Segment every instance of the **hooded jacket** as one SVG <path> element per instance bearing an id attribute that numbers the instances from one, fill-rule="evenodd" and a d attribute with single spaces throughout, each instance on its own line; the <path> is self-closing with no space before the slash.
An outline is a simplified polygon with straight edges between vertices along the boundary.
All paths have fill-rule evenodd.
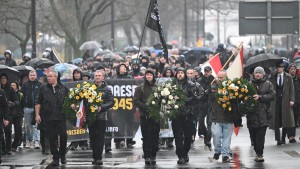
<path id="1" fill-rule="evenodd" d="M 1 116 L 0 120 L 4 119 L 8 119 L 7 114 L 8 116 L 8 103 L 5 93 L 1 88 L 0 90 L 0 107 L 1 105 L 0 114 L 0 118 Z"/>
<path id="2" fill-rule="evenodd" d="M 125 64 L 119 64 L 116 68 L 116 74 L 117 74 L 115 78 L 118 79 L 130 79 L 133 77 L 127 74 L 129 73 L 127 72 L 123 74 L 120 74 L 120 67 L 123 65 L 124 65 L 127 71 L 128 71 L 127 66 Z"/>
<path id="3" fill-rule="evenodd" d="M 6 50 L 4 53 L 4 57 L 6 54 L 9 54 L 10 57 L 8 58 L 6 58 L 5 63 L 5 65 L 12 67 L 13 66 L 17 66 L 16 62 L 13 58 L 12 60 L 12 54 L 10 50 Z"/>
<path id="4" fill-rule="evenodd" d="M 141 116 L 148 116 L 149 114 L 146 104 L 147 100 L 151 94 L 151 93 L 153 89 L 156 85 L 155 83 L 156 81 L 154 71 L 150 69 L 148 69 L 145 71 L 145 75 L 148 73 L 151 73 L 153 76 L 153 81 L 150 83 L 148 80 L 147 82 L 146 75 L 144 78 L 144 82 L 137 86 L 135 90 L 134 97 L 134 104 L 138 107 L 139 107 L 141 114 Z"/>
<path id="5" fill-rule="evenodd" d="M 83 75 L 82 71 L 78 68 L 74 70 L 73 73 L 73 81 L 78 81 L 82 80 L 82 75 Z M 76 71 L 80 73 L 80 79 L 78 80 L 75 79 L 74 75 Z"/>
<path id="6" fill-rule="evenodd" d="M 169 77 L 174 77 L 174 75 L 173 71 L 171 67 L 166 67 L 163 72 L 162 75 L 162 77 L 168 77 L 166 75 L 166 71 L 169 70 L 171 71 L 171 76 Z"/>

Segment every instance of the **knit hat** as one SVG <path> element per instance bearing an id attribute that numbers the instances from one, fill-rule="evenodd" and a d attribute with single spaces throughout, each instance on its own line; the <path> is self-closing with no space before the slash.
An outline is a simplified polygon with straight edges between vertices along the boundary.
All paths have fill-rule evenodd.
<path id="1" fill-rule="evenodd" d="M 294 67 L 296 70 L 297 68 L 296 64 L 292 63 L 289 65 L 289 69 L 292 67 Z"/>
<path id="2" fill-rule="evenodd" d="M 263 68 L 259 66 L 254 69 L 254 74 L 257 73 L 259 73 L 265 75 L 265 72 Z"/>

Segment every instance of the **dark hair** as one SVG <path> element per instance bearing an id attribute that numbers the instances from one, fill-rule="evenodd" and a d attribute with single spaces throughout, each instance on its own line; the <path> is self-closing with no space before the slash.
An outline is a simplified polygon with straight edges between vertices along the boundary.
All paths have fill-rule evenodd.
<path id="1" fill-rule="evenodd" d="M 19 90 L 19 85 L 20 87 L 19 82 L 15 81 L 12 81 L 14 82 L 10 82 L 12 83 L 10 84 L 15 83 L 18 90 Z"/>

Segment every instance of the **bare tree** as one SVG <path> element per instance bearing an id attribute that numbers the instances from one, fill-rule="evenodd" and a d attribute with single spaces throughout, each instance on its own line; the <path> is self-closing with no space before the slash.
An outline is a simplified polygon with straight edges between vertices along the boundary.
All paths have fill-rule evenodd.
<path id="1" fill-rule="evenodd" d="M 0 19 L 0 33 L 3 33 L 8 34 L 12 36 L 16 39 L 17 39 L 21 48 L 22 54 L 22 55 L 26 53 L 26 46 L 31 36 L 31 1 L 29 0 L 3 0 L 1 1 L 0 2 L 0 14 L 1 12 Z"/>

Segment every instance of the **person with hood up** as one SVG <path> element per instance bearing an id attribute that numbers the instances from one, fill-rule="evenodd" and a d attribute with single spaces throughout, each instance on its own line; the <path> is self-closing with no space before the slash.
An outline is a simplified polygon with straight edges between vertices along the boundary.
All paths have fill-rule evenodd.
<path id="1" fill-rule="evenodd" d="M 172 127 L 175 140 L 176 149 L 176 153 L 178 157 L 177 165 L 178 164 L 184 164 L 188 162 L 189 162 L 189 158 L 188 153 L 191 147 L 193 131 L 194 126 L 193 125 L 193 116 L 191 110 L 191 106 L 192 106 L 203 96 L 199 96 L 195 93 L 197 93 L 197 89 L 195 83 L 192 82 L 187 79 L 186 70 L 182 67 L 177 69 L 176 77 L 175 77 L 174 81 L 177 86 L 182 89 L 187 98 L 186 102 L 184 106 L 180 108 L 180 114 L 176 117 L 172 119 Z"/>
<path id="2" fill-rule="evenodd" d="M 11 155 L 12 141 L 12 125 L 11 123 L 13 119 L 13 115 L 15 114 L 15 107 L 21 103 L 18 101 L 16 93 L 15 93 L 8 82 L 8 75 L 4 73 L 3 73 L 0 75 L 1 89 L 4 90 L 8 103 L 9 108 L 8 115 L 9 125 L 5 126 L 4 129 L 5 139 L 1 138 L 0 139 L 3 139 L 2 145 L 3 144 L 5 145 L 1 147 L 3 149 L 2 154 L 4 154 Z"/>
<path id="3" fill-rule="evenodd" d="M 13 66 L 17 66 L 16 62 L 13 58 L 12 60 L 12 52 L 10 50 L 6 50 L 4 53 L 5 59 L 6 57 L 5 64 L 6 65 L 12 67 Z"/>
<path id="4" fill-rule="evenodd" d="M 18 65 L 24 65 L 29 61 L 31 60 L 31 53 L 27 52 L 23 55 L 22 60 L 23 58 L 23 62 L 22 62 Z"/>
<path id="5" fill-rule="evenodd" d="M 141 58 L 141 67 L 143 67 L 148 68 L 149 64 L 149 57 L 145 55 L 140 56 Z"/>
<path id="6" fill-rule="evenodd" d="M 169 66 L 165 68 L 162 74 L 162 77 L 174 77 L 173 71 L 171 67 Z"/>
<path id="7" fill-rule="evenodd" d="M 288 128 L 295 127 L 293 108 L 295 101 L 295 92 L 294 87 L 293 80 L 290 74 L 284 72 L 284 68 L 285 66 L 284 62 L 281 61 L 276 63 L 276 71 L 271 74 L 269 80 L 273 85 L 275 89 L 276 93 L 276 96 L 274 100 L 271 104 L 272 119 L 271 122 L 270 129 L 276 130 L 275 131 L 275 140 L 277 141 L 277 145 L 281 145 L 286 143 L 285 138 L 287 135 Z M 282 128 L 282 132 L 280 132 L 280 128 Z"/>
<path id="8" fill-rule="evenodd" d="M 131 70 L 130 74 L 133 78 L 145 75 L 141 73 L 140 68 L 139 60 L 135 59 L 133 60 L 132 61 L 132 72 Z"/>
<path id="9" fill-rule="evenodd" d="M 153 89 L 156 85 L 155 75 L 152 69 L 147 69 L 145 72 L 144 81 L 142 84 L 138 85 L 138 86 L 135 90 L 134 99 L 134 103 L 140 110 L 141 114 L 140 118 L 141 124 L 141 128 L 143 139 L 143 148 L 145 163 L 147 165 L 152 165 L 156 164 L 156 154 L 159 149 L 158 146 L 159 135 L 160 129 L 159 123 L 158 123 L 153 119 L 149 117 L 149 113 L 146 104 L 147 100 L 151 94 L 151 93 Z"/>
<path id="10" fill-rule="evenodd" d="M 250 136 L 253 143 L 254 149 L 257 155 L 256 156 L 254 160 L 254 161 L 259 162 L 263 162 L 264 160 L 263 156 L 263 152 L 265 140 L 265 136 L 267 128 L 270 124 L 271 117 L 270 106 L 270 102 L 274 99 L 275 95 L 275 92 L 273 84 L 270 81 L 266 80 L 265 73 L 264 69 L 261 67 L 256 67 L 254 70 L 254 77 L 252 81 L 251 82 L 255 88 L 256 89 L 256 93 L 253 97 L 256 102 L 257 100 L 257 109 L 253 112 L 247 114 L 247 126 L 249 130 Z"/>

